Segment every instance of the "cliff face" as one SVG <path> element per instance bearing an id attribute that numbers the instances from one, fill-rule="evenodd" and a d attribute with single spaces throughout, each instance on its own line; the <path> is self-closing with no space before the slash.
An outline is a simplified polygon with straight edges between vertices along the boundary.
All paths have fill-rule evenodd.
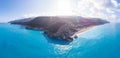
<path id="1" fill-rule="evenodd" d="M 26 28 L 28 28 L 42 30 L 50 37 L 61 39 L 67 41 L 71 41 L 75 38 L 77 37 L 76 34 L 77 32 L 81 31 L 81 30 L 86 28 L 89 27 L 93 26 L 100 25 L 107 23 L 109 23 L 107 21 L 96 18 L 85 18 L 78 16 L 60 16 L 62 17 L 58 16 L 50 16 L 52 17 L 46 16 L 41 16 L 43 17 L 38 17 L 30 19 L 31 18 L 27 19 L 20 20 L 14 21 L 9 22 L 12 24 L 17 24 L 26 26 Z"/>

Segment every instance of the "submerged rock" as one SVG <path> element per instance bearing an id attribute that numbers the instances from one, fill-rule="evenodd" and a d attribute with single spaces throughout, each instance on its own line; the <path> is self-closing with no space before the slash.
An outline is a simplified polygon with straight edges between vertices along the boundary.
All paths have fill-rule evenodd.
<path id="1" fill-rule="evenodd" d="M 50 37 L 60 39 L 67 41 L 73 41 L 74 38 L 77 38 L 77 34 L 82 32 L 88 29 L 89 26 L 91 28 L 92 26 L 101 25 L 107 23 L 108 23 L 108 21 L 97 18 L 86 18 L 78 16 L 39 16 L 41 17 L 30 18 L 19 20 L 9 22 L 12 24 L 16 24 L 23 25 L 27 28 L 33 29 L 42 30 Z"/>

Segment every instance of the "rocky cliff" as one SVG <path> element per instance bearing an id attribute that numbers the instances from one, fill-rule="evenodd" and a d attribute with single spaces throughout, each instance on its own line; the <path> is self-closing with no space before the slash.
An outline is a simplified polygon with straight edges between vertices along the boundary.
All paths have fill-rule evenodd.
<path id="1" fill-rule="evenodd" d="M 77 38 L 76 34 L 84 29 L 87 29 L 85 28 L 94 26 L 98 25 L 101 25 L 109 22 L 106 21 L 98 18 L 86 18 L 78 16 L 42 16 L 40 17 L 30 18 L 19 20 L 9 22 L 12 24 L 16 24 L 23 25 L 27 28 L 42 30 L 50 37 L 51 37 L 64 40 L 67 41 L 73 41 L 74 38 Z"/>

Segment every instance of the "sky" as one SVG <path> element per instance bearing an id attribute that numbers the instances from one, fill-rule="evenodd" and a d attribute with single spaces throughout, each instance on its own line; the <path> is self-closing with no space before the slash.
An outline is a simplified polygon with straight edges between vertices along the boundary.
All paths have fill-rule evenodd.
<path id="1" fill-rule="evenodd" d="M 104 19 L 111 21 L 113 21 L 120 22 L 120 0 L 0 0 L 0 22 L 5 22 L 18 19 L 30 17 L 39 16 L 51 16 L 66 15 L 77 15 L 85 17 L 103 18 Z"/>

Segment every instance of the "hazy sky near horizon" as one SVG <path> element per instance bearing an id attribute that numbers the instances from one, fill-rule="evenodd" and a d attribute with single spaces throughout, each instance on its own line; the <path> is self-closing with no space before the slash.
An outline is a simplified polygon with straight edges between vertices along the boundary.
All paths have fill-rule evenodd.
<path id="1" fill-rule="evenodd" d="M 79 15 L 89 17 L 95 17 L 99 18 L 112 19 L 110 20 L 115 19 L 119 19 L 120 17 L 119 18 L 120 14 L 120 0 L 0 0 L 0 22 L 3 22 L 16 19 L 27 17 L 33 16 L 48 15 Z"/>
<path id="2" fill-rule="evenodd" d="M 29 16 L 30 14 L 30 16 L 40 14 L 41 12 L 41 14 L 49 12 L 53 10 L 53 8 L 54 4 L 53 6 L 54 1 L 46 0 L 0 0 L 0 20 L 9 20 L 19 18 L 21 18 L 25 16 Z"/>

